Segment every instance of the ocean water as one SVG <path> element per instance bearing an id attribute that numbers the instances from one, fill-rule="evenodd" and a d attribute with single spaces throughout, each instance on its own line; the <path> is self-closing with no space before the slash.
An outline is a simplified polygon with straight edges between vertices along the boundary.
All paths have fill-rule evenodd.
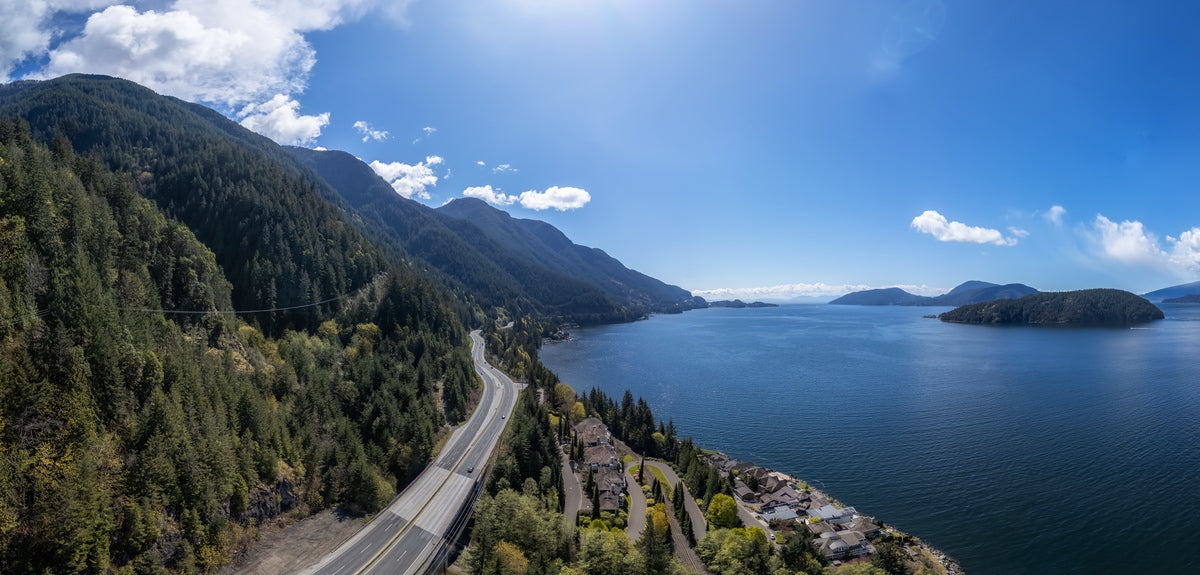
<path id="1" fill-rule="evenodd" d="M 660 419 L 673 418 L 680 435 L 693 437 L 699 445 L 798 476 L 863 512 L 914 534 L 957 559 L 968 574 L 1067 573 L 1200 573 L 1200 306 L 1162 305 L 1167 319 L 1138 328 L 1038 328 L 955 325 L 921 317 L 945 308 L 798 305 L 758 309 L 706 309 L 632 323 L 575 330 L 573 341 L 545 345 L 541 360 L 579 391 L 597 387 L 618 400 L 626 388 L 646 399 Z"/>

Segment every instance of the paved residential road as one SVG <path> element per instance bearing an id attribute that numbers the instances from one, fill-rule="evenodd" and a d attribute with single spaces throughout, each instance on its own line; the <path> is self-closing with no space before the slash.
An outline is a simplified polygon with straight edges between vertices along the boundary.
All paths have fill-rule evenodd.
<path id="1" fill-rule="evenodd" d="M 302 572 L 306 575 L 356 575 L 368 573 L 418 573 L 435 557 L 447 532 L 473 492 L 515 405 L 518 385 L 485 361 L 483 338 L 478 330 L 470 333 L 473 345 L 471 353 L 475 368 L 485 384 L 479 404 L 470 419 L 453 432 L 439 455 L 428 467 L 361 531 L 315 565 Z"/>
<path id="2" fill-rule="evenodd" d="M 694 549 L 690 547 L 681 530 L 681 525 L 676 521 L 673 512 L 667 517 L 671 527 L 675 550 L 675 554 L 683 564 L 698 573 L 707 573 L 706 568 Z M 685 507 L 692 517 L 693 523 L 693 533 L 698 541 L 702 540 L 706 529 L 706 522 L 685 484 Z M 671 490 L 680 480 L 672 467 L 664 462 L 648 460 L 645 463 L 647 467 L 653 467 L 662 472 L 669 485 L 664 487 L 665 493 L 668 497 L 668 508 L 672 507 L 669 500 Z M 699 514 L 699 523 L 695 520 Z"/>
<path id="3" fill-rule="evenodd" d="M 568 456 L 560 453 L 564 490 L 564 505 L 563 520 L 565 525 L 573 527 L 576 525 L 578 514 L 582 501 L 582 489 L 578 478 L 573 471 Z"/>
<path id="4" fill-rule="evenodd" d="M 625 474 L 630 500 L 627 525 L 625 532 L 630 541 L 635 542 L 640 539 L 647 523 L 647 498 L 628 467 Z"/>

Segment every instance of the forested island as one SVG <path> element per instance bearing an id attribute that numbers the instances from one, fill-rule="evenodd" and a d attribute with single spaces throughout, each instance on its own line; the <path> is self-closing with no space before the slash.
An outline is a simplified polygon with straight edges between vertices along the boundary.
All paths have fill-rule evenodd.
<path id="1" fill-rule="evenodd" d="M 1018 299 L 1004 299 L 962 306 L 951 311 L 940 314 L 939 319 L 944 322 L 1001 325 L 1101 326 L 1106 325 L 1132 325 L 1164 318 L 1162 311 L 1145 299 L 1130 292 L 1114 289 L 1091 289 L 1065 292 L 1046 292 L 1029 295 Z"/>
<path id="2" fill-rule="evenodd" d="M 708 307 L 713 308 L 720 308 L 718 307 L 742 309 L 743 308 L 759 308 L 778 307 L 777 304 L 768 303 L 757 301 L 747 303 L 739 299 L 732 300 L 721 300 L 708 302 Z"/>

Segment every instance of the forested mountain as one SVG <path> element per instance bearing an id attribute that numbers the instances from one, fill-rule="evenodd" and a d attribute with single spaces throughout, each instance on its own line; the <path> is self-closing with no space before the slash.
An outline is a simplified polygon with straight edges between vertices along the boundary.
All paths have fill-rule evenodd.
<path id="1" fill-rule="evenodd" d="M 1055 326 L 1128 325 L 1163 319 L 1162 311 L 1142 297 L 1122 290 L 1110 289 L 1091 289 L 1065 292 L 1046 292 L 1034 294 L 1017 299 L 1005 299 L 963 306 L 939 315 L 940 320 L 947 322 L 1004 325 L 1044 325 Z"/>
<path id="2" fill-rule="evenodd" d="M 398 244 L 412 257 L 437 270 L 448 285 L 466 293 L 483 307 L 502 306 L 518 313 L 531 312 L 585 322 L 630 320 L 652 311 L 671 312 L 705 305 L 686 291 L 629 269 L 602 251 L 574 244 L 562 232 L 543 222 L 513 218 L 477 199 L 458 199 L 436 210 L 400 196 L 363 162 L 346 153 L 290 147 L 285 149 L 318 172 L 361 216 L 364 222 Z"/>
<path id="3" fill-rule="evenodd" d="M 385 268 L 382 254 L 348 221 L 345 212 L 323 197 L 320 181 L 273 142 L 245 129 L 208 108 L 159 95 L 146 88 L 124 80 L 99 76 L 72 75 L 41 82 L 24 81 L 0 86 L 0 117 L 19 117 L 28 122 L 35 138 L 46 143 L 60 139 L 80 154 L 98 157 L 112 170 L 131 175 L 140 193 L 155 202 L 167 215 L 184 223 L 216 255 L 217 261 L 234 286 L 232 302 L 238 310 L 283 308 L 323 301 L 364 285 Z M 334 301 L 327 306 L 280 312 L 254 319 L 271 334 L 288 327 L 315 328 L 318 316 L 337 307 Z"/>
<path id="4" fill-rule="evenodd" d="M 539 263 L 545 267 L 582 280 L 601 289 L 623 303 L 653 311 L 678 311 L 697 306 L 690 292 L 628 268 L 602 250 L 575 244 L 556 228 L 542 221 L 516 218 L 475 198 L 460 198 L 440 207 L 437 211 L 479 227 L 495 242 L 512 252 Z"/>
<path id="5" fill-rule="evenodd" d="M 335 505 L 358 511 L 376 510 L 423 468 L 446 422 L 461 421 L 479 384 L 465 349 L 464 309 L 411 269 L 368 241 L 342 210 L 322 197 L 324 183 L 276 146 L 209 111 L 112 78 L 75 76 L 0 86 L 0 573 L 200 572 L 214 569 L 256 538 L 257 526 L 285 512 L 300 513 Z"/>
<path id="6" fill-rule="evenodd" d="M 946 294 L 932 297 L 915 295 L 899 288 L 890 288 L 865 290 L 848 294 L 829 302 L 836 305 L 889 305 L 912 306 L 957 306 L 1003 299 L 1012 299 L 1038 293 L 1037 289 L 1021 284 L 998 285 L 993 283 L 971 280 L 959 285 Z"/>

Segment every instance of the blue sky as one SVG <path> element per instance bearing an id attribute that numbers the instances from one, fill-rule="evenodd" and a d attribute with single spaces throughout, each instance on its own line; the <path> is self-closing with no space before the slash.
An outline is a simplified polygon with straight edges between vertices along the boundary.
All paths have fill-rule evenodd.
<path id="1" fill-rule="evenodd" d="M 0 73 L 9 79 L 50 77 L 76 71 L 119 75 L 188 100 L 201 101 L 277 141 L 349 151 L 375 167 L 402 194 L 434 206 L 464 195 L 486 198 L 516 216 L 548 220 L 578 243 L 598 247 L 640 271 L 711 297 L 782 298 L 897 285 L 932 294 L 969 279 L 1025 283 L 1044 290 L 1115 287 L 1141 292 L 1200 278 L 1200 96 L 1200 35 L 1193 33 L 1200 9 L 1183 2 L 892 2 L 532 0 L 375 2 L 371 0 L 162 1 L 110 6 L 102 0 L 33 0 L 0 7 Z"/>

